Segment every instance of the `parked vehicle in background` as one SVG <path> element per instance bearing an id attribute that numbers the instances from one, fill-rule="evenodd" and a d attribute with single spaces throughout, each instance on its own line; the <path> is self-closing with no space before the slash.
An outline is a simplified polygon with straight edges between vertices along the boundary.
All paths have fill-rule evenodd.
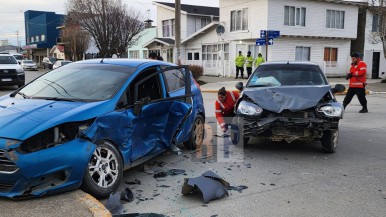
<path id="1" fill-rule="evenodd" d="M 68 64 L 72 62 L 73 61 L 63 60 L 57 60 L 53 66 L 52 68 L 55 69 Z"/>
<path id="2" fill-rule="evenodd" d="M 334 93 L 344 91 L 345 87 L 339 84 L 332 88 L 318 65 L 313 63 L 297 62 L 273 62 L 262 64 L 256 69 L 244 88 L 241 81 L 235 87 L 242 91 L 242 96 L 236 105 L 236 116 L 232 122 L 241 130 L 235 130 L 230 134 L 234 138 L 244 138 L 244 143 L 246 143 L 250 137 L 262 137 L 274 141 L 285 141 L 289 143 L 296 140 L 306 141 L 310 142 L 316 140 L 321 142 L 322 149 L 327 152 L 331 153 L 335 152 L 338 145 L 339 131 L 339 122 L 343 115 L 344 110 L 342 104 L 336 100 Z"/>
<path id="3" fill-rule="evenodd" d="M 25 82 L 25 76 L 23 68 L 18 63 L 14 56 L 10 54 L 0 54 L 0 87 L 3 86 L 11 86 L 16 85 L 20 87 L 24 86 Z"/>
<path id="4" fill-rule="evenodd" d="M 204 134 L 205 112 L 200 88 L 186 68 L 161 61 L 118 59 L 96 59 L 84 61 L 78 61 L 48 72 L 15 92 L 0 97 L 0 197 L 23 198 L 34 196 L 42 196 L 80 188 L 98 198 L 106 197 L 118 189 L 123 178 L 123 170 L 138 165 L 167 150 L 177 151 L 176 145 L 183 144 L 190 149 L 195 149 L 203 143 Z"/>
<path id="5" fill-rule="evenodd" d="M 22 60 L 21 62 L 21 66 L 22 66 L 24 70 L 37 70 L 37 66 L 35 62 L 31 60 Z"/>
<path id="6" fill-rule="evenodd" d="M 20 65 L 21 63 L 24 58 L 25 57 L 21 54 L 17 53 L 12 53 L 12 54 Z"/>
<path id="7" fill-rule="evenodd" d="M 43 68 L 46 69 L 52 69 L 53 67 L 53 66 L 57 60 L 55 57 L 44 57 L 42 61 Z"/>

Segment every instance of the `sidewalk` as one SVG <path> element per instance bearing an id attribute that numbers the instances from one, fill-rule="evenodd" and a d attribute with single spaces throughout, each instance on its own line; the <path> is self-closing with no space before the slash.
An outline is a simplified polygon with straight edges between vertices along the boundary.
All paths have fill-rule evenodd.
<path id="1" fill-rule="evenodd" d="M 197 80 L 199 80 L 206 83 L 206 84 L 201 85 L 201 90 L 202 92 L 211 93 L 217 93 L 217 92 L 221 87 L 225 87 L 228 90 L 236 90 L 235 85 L 236 83 L 241 82 L 245 85 L 247 81 L 247 79 L 239 79 L 224 77 L 206 76 L 202 76 Z M 382 79 L 367 79 L 368 84 L 366 88 L 367 92 L 367 94 L 377 94 L 386 93 L 386 83 L 381 83 Z M 333 86 L 336 84 L 342 84 L 346 86 L 346 91 L 348 88 L 348 81 L 344 78 L 327 78 L 330 84 Z"/>
<path id="2" fill-rule="evenodd" d="M 96 217 L 110 217 L 111 215 L 109 211 L 100 202 L 90 195 L 80 190 L 69 192 L 51 196 L 47 196 L 40 198 L 36 198 L 21 200 L 12 200 L 4 198 L 0 198 L 0 208 L 1 212 L 0 216 L 5 217 L 59 217 L 66 216 L 89 217 L 93 216 Z"/>

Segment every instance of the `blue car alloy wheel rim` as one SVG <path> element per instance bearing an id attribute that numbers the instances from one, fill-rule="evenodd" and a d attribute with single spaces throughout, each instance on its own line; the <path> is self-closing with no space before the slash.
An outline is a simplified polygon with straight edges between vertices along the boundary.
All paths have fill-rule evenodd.
<path id="1" fill-rule="evenodd" d="M 94 152 L 92 157 L 88 165 L 89 173 L 94 183 L 98 186 L 102 188 L 108 188 L 115 184 L 118 178 L 119 174 L 118 165 L 119 163 L 117 158 L 113 152 L 109 149 L 105 147 L 98 147 Z"/>

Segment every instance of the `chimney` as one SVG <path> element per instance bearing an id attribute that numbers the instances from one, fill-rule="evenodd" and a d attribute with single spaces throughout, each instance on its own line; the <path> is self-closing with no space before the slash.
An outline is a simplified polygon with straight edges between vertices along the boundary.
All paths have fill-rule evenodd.
<path id="1" fill-rule="evenodd" d="M 152 26 L 152 22 L 154 21 L 149 19 L 143 22 L 145 22 L 145 28 L 151 28 Z"/>

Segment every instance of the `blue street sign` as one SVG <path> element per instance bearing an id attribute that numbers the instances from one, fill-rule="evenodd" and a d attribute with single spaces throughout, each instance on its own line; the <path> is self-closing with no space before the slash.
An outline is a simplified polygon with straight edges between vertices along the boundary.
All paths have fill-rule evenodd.
<path id="1" fill-rule="evenodd" d="M 256 46 L 261 46 L 266 44 L 266 39 L 264 38 L 258 38 L 260 39 L 256 39 Z"/>
<path id="2" fill-rule="evenodd" d="M 273 45 L 273 38 L 269 38 L 268 43 L 268 45 Z"/>
<path id="3" fill-rule="evenodd" d="M 261 38 L 265 38 L 268 31 L 268 37 L 271 38 L 276 38 L 280 37 L 280 31 L 269 30 L 267 31 L 265 30 L 261 30 L 260 35 Z"/>
<path id="4" fill-rule="evenodd" d="M 259 38 L 257 39 L 256 40 L 256 46 L 261 46 L 266 45 L 266 39 L 264 38 Z M 268 45 L 273 45 L 273 38 L 269 38 L 268 41 Z"/>

